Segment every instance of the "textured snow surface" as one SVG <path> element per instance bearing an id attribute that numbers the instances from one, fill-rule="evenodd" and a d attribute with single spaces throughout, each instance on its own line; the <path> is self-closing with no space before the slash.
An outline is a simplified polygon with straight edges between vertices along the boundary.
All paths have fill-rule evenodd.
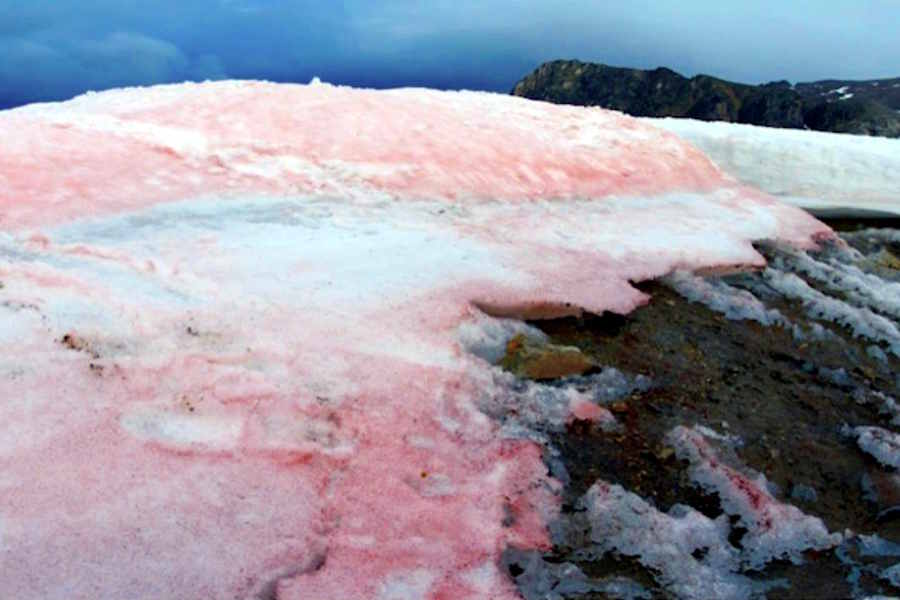
<path id="1" fill-rule="evenodd" d="M 549 543 L 546 525 L 557 511 L 556 482 L 548 476 L 538 444 L 508 431 L 484 412 L 485 401 L 528 400 L 527 420 L 558 422 L 567 408 L 605 418 L 596 398 L 512 387 L 488 361 L 522 325 L 489 318 L 573 314 L 582 310 L 628 312 L 647 299 L 627 282 L 687 270 L 764 262 L 749 242 L 767 237 L 804 247 L 829 230 L 802 212 L 735 184 L 690 145 L 636 120 L 597 109 L 560 107 L 503 96 L 411 90 L 380 92 L 331 87 L 227 82 L 114 91 L 0 113 L 0 417 L 0 588 L 10 598 L 516 598 L 513 584 L 497 567 L 505 547 L 540 548 Z M 715 525 L 703 524 L 704 537 L 718 535 Z"/>
<path id="2" fill-rule="evenodd" d="M 676 134 L 700 148 L 720 167 L 743 182 L 773 194 L 787 202 L 815 210 L 837 210 L 851 214 L 864 210 L 900 215 L 900 140 L 843 134 L 763 127 L 739 124 L 667 118 L 644 120 L 649 123 Z"/>

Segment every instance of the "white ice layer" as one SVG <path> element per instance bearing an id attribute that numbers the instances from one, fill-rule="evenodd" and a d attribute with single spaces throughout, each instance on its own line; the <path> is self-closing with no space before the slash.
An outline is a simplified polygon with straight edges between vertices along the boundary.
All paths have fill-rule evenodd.
<path id="1" fill-rule="evenodd" d="M 703 150 L 724 170 L 741 181 L 758 187 L 784 200 L 806 208 L 821 210 L 842 210 L 851 214 L 864 210 L 900 214 L 900 140 L 843 134 L 763 127 L 730 123 L 666 118 L 645 120 L 680 136 Z"/>

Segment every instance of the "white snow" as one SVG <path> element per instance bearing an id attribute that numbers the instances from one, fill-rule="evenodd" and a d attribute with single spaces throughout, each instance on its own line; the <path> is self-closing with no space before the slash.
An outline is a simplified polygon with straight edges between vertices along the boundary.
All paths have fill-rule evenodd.
<path id="1" fill-rule="evenodd" d="M 804 252 L 796 252 L 786 248 L 787 260 L 779 257 L 772 266 L 782 269 L 790 269 L 825 285 L 830 291 L 839 293 L 850 299 L 855 305 L 864 306 L 880 313 L 889 315 L 900 320 L 900 283 L 888 281 L 874 274 L 866 273 L 853 263 L 863 258 L 855 253 L 847 252 L 845 260 L 835 257 L 816 259 Z"/>
<path id="2" fill-rule="evenodd" d="M 667 118 L 645 120 L 682 137 L 705 152 L 725 171 L 741 181 L 764 190 L 787 202 L 816 211 L 839 211 L 854 214 L 864 210 L 900 215 L 900 139 L 895 139 L 809 131 L 771 128 L 729 123 Z"/>
<path id="3" fill-rule="evenodd" d="M 765 280 L 771 287 L 787 297 L 801 301 L 811 317 L 831 322 L 850 328 L 855 336 L 869 339 L 873 341 L 885 343 L 893 354 L 900 357 L 900 331 L 893 321 L 864 307 L 855 306 L 838 298 L 827 295 L 813 288 L 803 279 L 792 273 L 785 272 L 772 268 L 767 268 L 763 274 Z"/>

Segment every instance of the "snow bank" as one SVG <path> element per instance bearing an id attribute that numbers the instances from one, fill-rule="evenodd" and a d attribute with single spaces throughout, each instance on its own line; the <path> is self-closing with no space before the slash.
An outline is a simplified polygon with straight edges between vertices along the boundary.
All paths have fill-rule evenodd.
<path id="1" fill-rule="evenodd" d="M 484 312 L 497 317 L 545 316 L 604 310 L 628 312 L 647 299 L 628 283 L 675 270 L 764 263 L 749 242 L 770 237 L 804 247 L 831 232 L 806 214 L 732 182 L 691 146 L 642 122 L 598 109 L 560 107 L 498 95 L 407 90 L 376 92 L 333 87 L 226 82 L 113 91 L 0 113 L 0 380 L 1 585 L 7 597 L 76 598 L 516 598 L 514 585 L 497 567 L 505 547 L 544 548 L 558 499 L 536 443 L 511 437 L 481 409 L 485 397 L 507 406 L 522 394 L 493 376 L 498 340 L 522 326 L 485 321 Z M 525 393 L 531 413 L 552 420 L 595 403 L 597 398 L 565 398 L 536 388 Z"/>
<path id="2" fill-rule="evenodd" d="M 667 118 L 643 120 L 678 135 L 705 152 L 724 170 L 743 182 L 773 194 L 785 201 L 818 212 L 854 215 L 867 211 L 900 215 L 900 140 L 832 133 L 760 127 L 749 125 Z"/>

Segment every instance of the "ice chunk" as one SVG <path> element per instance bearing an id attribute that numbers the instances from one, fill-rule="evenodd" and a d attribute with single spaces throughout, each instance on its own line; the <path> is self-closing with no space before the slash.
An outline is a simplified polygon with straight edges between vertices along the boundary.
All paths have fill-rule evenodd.
<path id="1" fill-rule="evenodd" d="M 547 336 L 538 329 L 525 323 L 521 320 L 496 318 L 485 315 L 479 311 L 472 318 L 461 325 L 458 333 L 461 344 L 465 350 L 492 364 L 498 363 L 504 356 L 508 342 L 517 335 L 524 335 L 530 339 L 540 342 L 548 342 Z"/>
<path id="2" fill-rule="evenodd" d="M 861 535 L 857 537 L 860 552 L 862 556 L 885 557 L 900 557 L 900 545 L 882 538 L 877 535 Z"/>
<path id="3" fill-rule="evenodd" d="M 861 426 L 852 429 L 852 434 L 856 436 L 859 447 L 879 461 L 882 465 L 895 468 L 900 468 L 900 434 L 895 433 L 878 427 L 870 426 Z"/>
<path id="4" fill-rule="evenodd" d="M 605 382 L 604 371 L 596 376 L 563 380 L 559 383 L 547 384 L 523 380 L 497 369 L 493 376 L 493 391 L 482 399 L 481 409 L 503 422 L 503 432 L 508 436 L 542 440 L 541 430 L 560 430 L 575 417 L 595 421 L 606 430 L 616 428 L 616 421 L 611 412 L 598 403 L 598 395 L 602 397 L 618 392 L 620 397 L 635 389 L 626 382 L 620 387 L 612 388 Z M 595 388 L 594 380 L 600 382 Z M 626 377 L 617 371 L 618 376 Z"/>
<path id="5" fill-rule="evenodd" d="M 515 577 L 517 588 L 526 600 L 565 600 L 574 596 L 598 593 L 615 600 L 648 600 L 652 597 L 649 591 L 635 581 L 622 577 L 613 577 L 602 579 L 590 578 L 574 564 L 567 562 L 562 563 L 548 562 L 543 560 L 539 552 L 525 552 L 508 549 L 504 556 L 504 562 L 518 573 Z"/>

